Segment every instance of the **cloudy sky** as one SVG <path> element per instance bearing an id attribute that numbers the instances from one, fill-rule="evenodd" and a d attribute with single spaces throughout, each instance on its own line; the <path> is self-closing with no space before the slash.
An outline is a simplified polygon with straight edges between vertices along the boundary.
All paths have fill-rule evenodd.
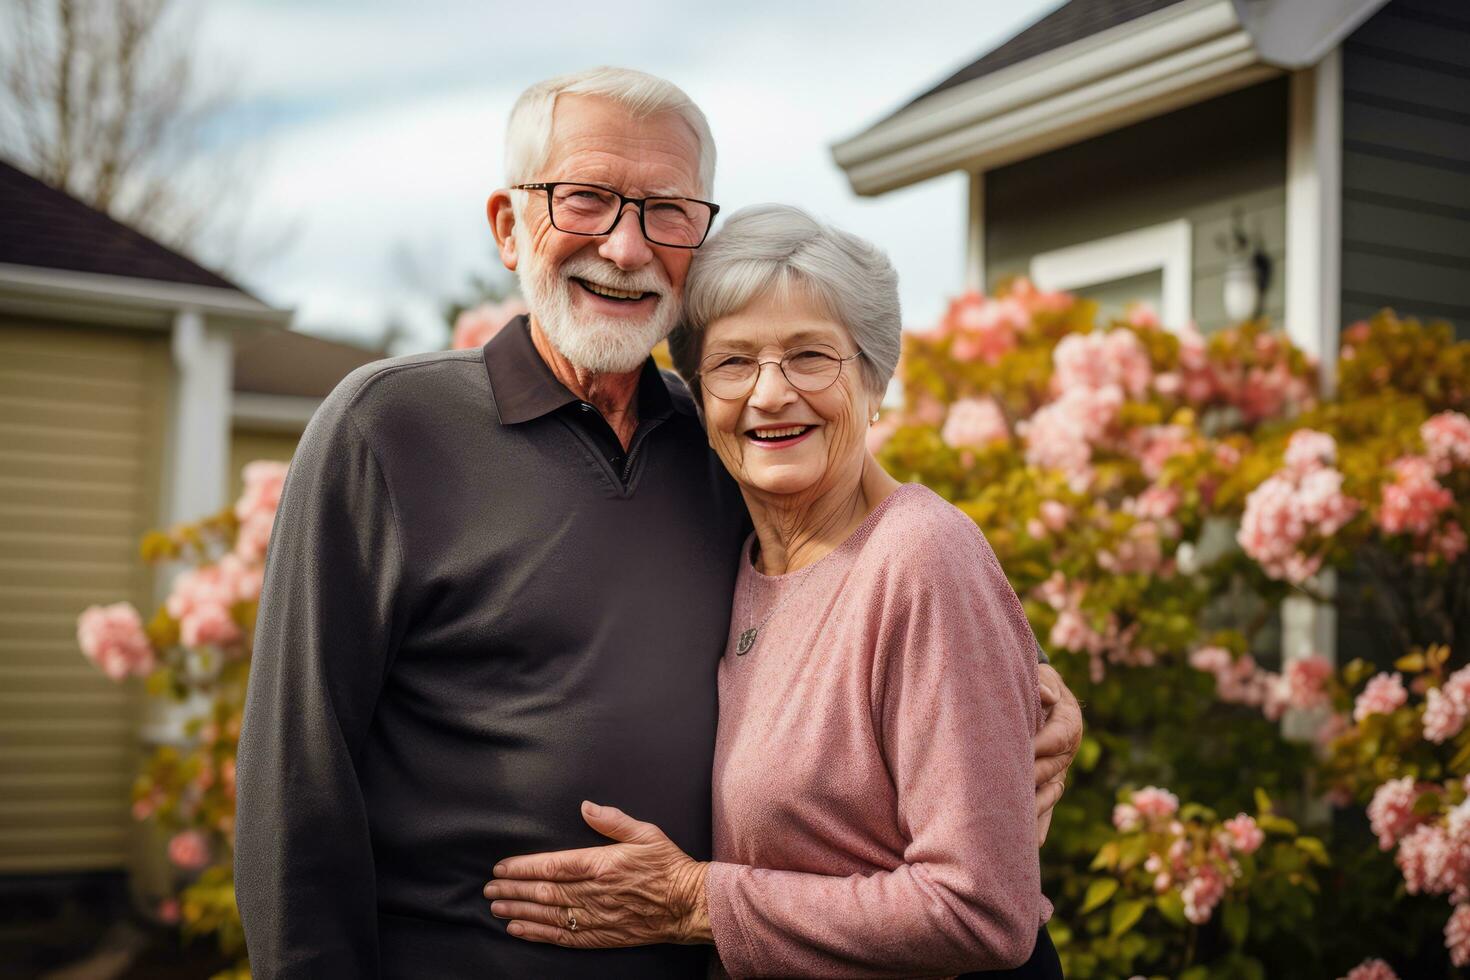
<path id="1" fill-rule="evenodd" d="M 211 68 L 231 77 L 241 102 L 228 120 L 227 139 L 240 145 L 252 172 L 239 279 L 272 303 L 295 308 L 300 329 L 373 343 L 393 318 L 409 331 L 396 351 L 443 345 L 442 302 L 465 291 L 470 277 L 497 269 L 482 205 L 501 178 L 502 135 L 510 105 L 523 87 L 546 76 L 599 64 L 631 66 L 672 79 L 690 94 L 709 116 L 720 154 L 715 197 L 728 212 L 762 200 L 797 203 L 886 247 L 900 272 L 907 325 L 930 323 L 961 282 L 966 186 L 957 174 L 875 199 L 854 196 L 830 155 L 831 142 L 854 133 L 1055 7 L 1060 0 L 904 0 L 801 3 L 790 0 L 748 0 L 742 4 L 628 0 L 620 4 L 506 3 L 499 0 L 219 0 L 205 8 L 197 38 Z"/>

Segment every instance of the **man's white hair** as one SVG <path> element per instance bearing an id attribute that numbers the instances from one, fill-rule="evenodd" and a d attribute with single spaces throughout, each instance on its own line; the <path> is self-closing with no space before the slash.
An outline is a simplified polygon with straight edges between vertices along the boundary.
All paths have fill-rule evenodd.
<path id="1" fill-rule="evenodd" d="M 708 199 L 712 195 L 716 158 L 714 140 L 704 113 L 682 90 L 668 81 L 640 71 L 610 67 L 600 67 L 558 76 L 533 84 L 522 93 L 512 109 L 506 132 L 505 171 L 507 184 L 530 182 L 554 176 L 538 173 L 550 155 L 554 107 L 560 95 L 592 96 L 608 99 L 640 117 L 673 112 L 692 129 L 699 146 L 698 174 L 701 194 Z"/>

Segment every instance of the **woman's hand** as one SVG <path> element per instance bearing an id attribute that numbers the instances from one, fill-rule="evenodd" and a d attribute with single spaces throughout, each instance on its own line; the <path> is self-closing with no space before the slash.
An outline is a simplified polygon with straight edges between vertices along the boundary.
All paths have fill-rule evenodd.
<path id="1" fill-rule="evenodd" d="M 635 820 L 617 809 L 583 802 L 581 812 L 588 826 L 619 843 L 598 847 L 506 858 L 492 869 L 495 876 L 483 889 L 494 916 L 509 920 L 508 933 L 526 940 L 582 948 L 624 947 L 660 943 L 696 944 L 712 942 L 704 883 L 707 864 L 690 858 L 653 824 Z"/>

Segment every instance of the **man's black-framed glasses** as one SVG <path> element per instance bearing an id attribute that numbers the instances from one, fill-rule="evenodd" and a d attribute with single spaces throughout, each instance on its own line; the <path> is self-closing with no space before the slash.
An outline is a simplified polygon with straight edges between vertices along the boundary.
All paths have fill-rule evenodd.
<path id="1" fill-rule="evenodd" d="M 659 197 L 633 198 L 601 185 L 557 181 L 513 185 L 513 189 L 545 191 L 550 219 L 555 228 L 566 233 L 589 236 L 610 235 L 628 204 L 636 205 L 642 233 L 649 242 L 664 246 L 693 249 L 704 243 L 720 206 L 710 202 L 680 197 Z"/>
<path id="2" fill-rule="evenodd" d="M 698 374 L 703 388 L 715 397 L 725 400 L 734 400 L 747 396 L 754 388 L 761 369 L 766 363 L 776 363 L 791 387 L 807 393 L 816 393 L 831 387 L 839 377 L 844 363 L 863 355 L 863 351 L 844 357 L 832 346 L 819 344 L 800 346 L 786 350 L 779 361 L 760 361 L 749 355 L 730 352 L 715 352 L 703 358 Z"/>

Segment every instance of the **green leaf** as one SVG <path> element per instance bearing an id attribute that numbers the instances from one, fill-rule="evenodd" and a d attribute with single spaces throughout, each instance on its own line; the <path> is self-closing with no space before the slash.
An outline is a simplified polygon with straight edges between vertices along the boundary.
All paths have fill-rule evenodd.
<path id="1" fill-rule="evenodd" d="M 1149 852 L 1149 843 L 1148 838 L 1141 835 L 1120 841 L 1119 856 L 1119 865 L 1122 870 L 1129 870 L 1141 864 L 1147 859 Z"/>
<path id="2" fill-rule="evenodd" d="M 1470 766 L 1470 742 L 1466 742 L 1455 754 L 1450 761 L 1449 766 L 1452 771 L 1458 773 L 1464 771 L 1465 767 Z"/>
<path id="3" fill-rule="evenodd" d="M 1101 743 L 1094 737 L 1090 735 L 1083 735 L 1075 761 L 1080 770 L 1084 772 L 1090 772 L 1095 768 L 1100 759 L 1102 748 Z"/>
<path id="4" fill-rule="evenodd" d="M 1249 907 L 1242 901 L 1228 902 L 1223 909 L 1222 918 L 1222 925 L 1225 933 L 1231 940 L 1233 944 L 1238 947 L 1243 945 L 1247 937 L 1249 924 Z"/>
<path id="5" fill-rule="evenodd" d="M 1264 816 L 1272 811 L 1272 803 L 1269 797 L 1263 789 L 1257 787 L 1254 792 L 1256 807 L 1258 815 Z"/>
<path id="6" fill-rule="evenodd" d="M 1296 835 L 1298 831 L 1297 825 L 1292 821 L 1283 817 L 1268 814 L 1260 817 L 1257 822 L 1259 827 L 1265 832 L 1286 835 Z"/>
<path id="7" fill-rule="evenodd" d="M 1133 899 L 1116 904 L 1111 911 L 1110 922 L 1110 937 L 1117 938 L 1129 931 L 1139 920 L 1149 905 L 1148 899 Z"/>
<path id="8" fill-rule="evenodd" d="M 1167 921 L 1178 927 L 1185 927 L 1188 923 L 1185 913 L 1183 900 L 1177 891 L 1169 890 L 1155 899 L 1155 906 Z"/>
<path id="9" fill-rule="evenodd" d="M 1093 881 L 1089 886 L 1081 910 L 1084 914 L 1098 908 L 1108 902 L 1118 890 L 1120 883 L 1116 878 L 1100 878 Z"/>
<path id="10" fill-rule="evenodd" d="M 1296 847 L 1303 851 L 1316 863 L 1325 867 L 1331 864 L 1330 858 L 1322 841 L 1314 837 L 1306 836 L 1301 836 L 1295 839 Z"/>
<path id="11" fill-rule="evenodd" d="M 1412 811 L 1415 816 L 1429 816 L 1437 814 L 1441 808 L 1441 800 L 1438 792 L 1431 791 L 1420 794 L 1415 800 Z"/>
<path id="12" fill-rule="evenodd" d="M 1119 843 L 1115 841 L 1110 841 L 1102 847 L 1090 865 L 1090 870 L 1100 870 L 1105 868 L 1111 870 L 1117 866 L 1119 851 Z"/>
<path id="13" fill-rule="evenodd" d="M 1426 661 L 1423 653 L 1416 652 L 1399 658 L 1394 663 L 1395 669 L 1408 673 L 1416 673 L 1424 670 L 1426 666 Z"/>
<path id="14" fill-rule="evenodd" d="M 1179 974 L 1178 980 L 1209 980 L 1209 970 L 1207 966 L 1201 965 L 1197 965 L 1186 970 Z"/>

